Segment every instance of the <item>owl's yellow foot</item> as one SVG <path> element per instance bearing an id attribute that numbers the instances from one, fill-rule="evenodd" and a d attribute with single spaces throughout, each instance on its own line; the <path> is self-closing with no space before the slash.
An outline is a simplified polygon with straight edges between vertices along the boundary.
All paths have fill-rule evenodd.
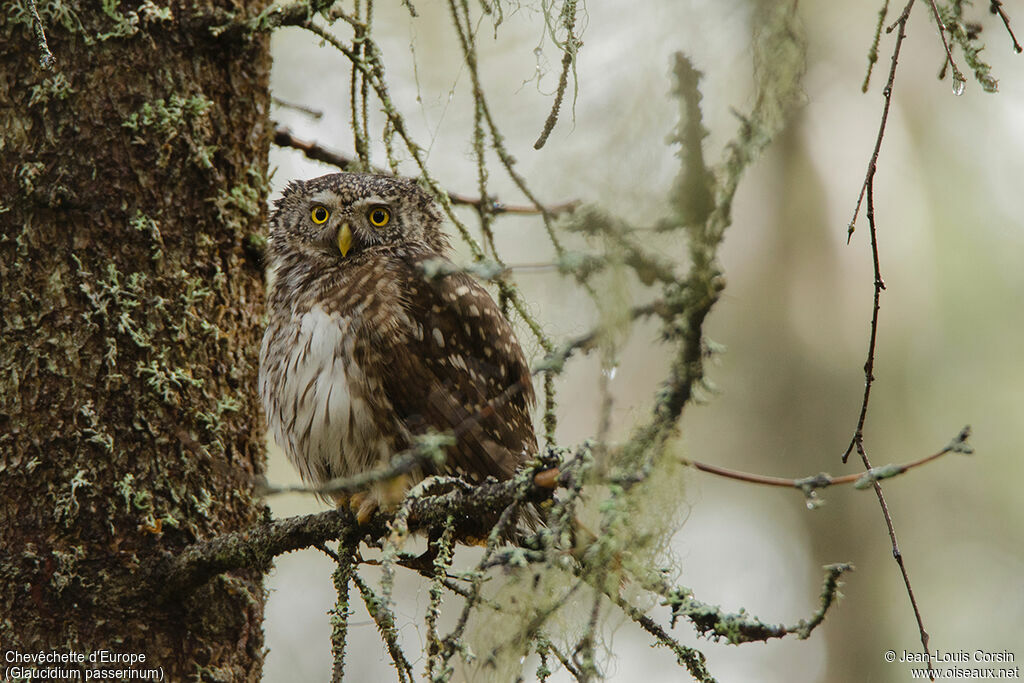
<path id="1" fill-rule="evenodd" d="M 349 495 L 341 495 L 335 496 L 335 502 L 338 507 L 347 505 L 356 517 L 357 523 L 361 525 L 366 524 L 378 509 L 390 510 L 396 507 L 404 497 L 412 480 L 409 475 L 402 475 L 374 485 L 371 489 Z"/>
<path id="2" fill-rule="evenodd" d="M 366 524 L 371 518 L 373 514 L 379 507 L 379 503 L 375 496 L 373 491 L 353 494 L 350 498 L 348 503 L 350 510 L 356 515 L 357 524 L 362 525 Z"/>

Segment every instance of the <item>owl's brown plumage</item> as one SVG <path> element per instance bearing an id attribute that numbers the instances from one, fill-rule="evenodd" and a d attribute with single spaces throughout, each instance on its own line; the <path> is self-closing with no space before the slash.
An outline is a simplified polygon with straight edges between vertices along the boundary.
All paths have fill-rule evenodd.
<path id="1" fill-rule="evenodd" d="M 528 365 L 511 328 L 486 290 L 463 272 L 432 278 L 423 273 L 423 262 L 446 258 L 449 246 L 441 230 L 441 218 L 430 197 L 412 181 L 385 176 L 341 173 L 289 184 L 271 217 L 268 255 L 272 281 L 268 304 L 269 322 L 260 353 L 259 393 L 274 437 L 307 482 L 317 484 L 386 465 L 391 456 L 410 447 L 412 436 L 431 430 L 455 435 L 441 473 L 459 475 L 474 483 L 489 476 L 507 478 L 538 450 L 529 412 L 534 400 Z"/>

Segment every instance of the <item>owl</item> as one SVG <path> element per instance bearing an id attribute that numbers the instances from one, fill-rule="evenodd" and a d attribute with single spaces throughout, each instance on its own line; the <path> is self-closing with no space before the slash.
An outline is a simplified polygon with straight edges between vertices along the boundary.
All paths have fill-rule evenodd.
<path id="1" fill-rule="evenodd" d="M 409 179 L 370 174 L 338 173 L 288 184 L 271 217 L 267 252 L 269 272 L 268 324 L 260 351 L 259 392 L 272 435 L 308 484 L 317 484 L 387 466 L 392 456 L 410 447 L 415 436 L 431 431 L 455 435 L 442 466 L 419 473 L 456 475 L 476 484 L 490 476 L 505 480 L 538 451 L 529 410 L 535 401 L 529 368 L 512 329 L 487 291 L 469 276 L 459 271 L 437 277 L 425 275 L 425 266 L 445 262 L 450 246 L 441 228 L 441 216 L 430 196 Z M 364 522 L 379 504 L 396 502 L 395 483 L 389 490 L 380 486 L 361 496 L 334 496 L 336 504 L 349 503 Z"/>

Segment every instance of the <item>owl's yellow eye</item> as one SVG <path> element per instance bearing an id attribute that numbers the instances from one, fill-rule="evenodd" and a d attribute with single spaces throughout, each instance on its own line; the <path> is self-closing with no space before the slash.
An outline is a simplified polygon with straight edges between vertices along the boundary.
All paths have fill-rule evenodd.
<path id="1" fill-rule="evenodd" d="M 374 227 L 384 227 L 390 222 L 390 212 L 388 209 L 381 207 L 376 207 L 371 209 L 367 215 L 370 222 Z"/>
<path id="2" fill-rule="evenodd" d="M 326 222 L 330 215 L 330 213 L 324 206 L 315 206 L 311 212 L 311 217 L 314 223 L 318 224 L 322 224 Z"/>

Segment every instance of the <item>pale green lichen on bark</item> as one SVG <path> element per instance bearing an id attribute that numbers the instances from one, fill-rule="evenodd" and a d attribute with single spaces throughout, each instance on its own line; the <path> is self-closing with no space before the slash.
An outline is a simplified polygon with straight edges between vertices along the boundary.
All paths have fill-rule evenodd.
<path id="1" fill-rule="evenodd" d="M 68 82 L 66 76 L 62 73 L 58 73 L 53 76 L 45 78 L 39 85 L 32 86 L 31 91 L 31 96 L 28 103 L 30 107 L 41 106 L 45 111 L 45 105 L 54 99 L 62 101 L 73 95 L 75 91 Z"/>
<path id="2" fill-rule="evenodd" d="M 159 7 L 151 0 L 146 0 L 136 9 L 121 12 L 121 0 L 101 0 L 102 12 L 114 23 L 111 29 L 95 36 L 96 40 L 103 42 L 111 39 L 128 38 L 136 35 L 141 30 L 140 26 L 172 21 L 173 15 L 170 7 Z"/>
<path id="3" fill-rule="evenodd" d="M 48 27 L 60 26 L 64 31 L 70 34 L 81 34 L 87 46 L 94 43 L 94 39 L 86 33 L 85 29 L 77 13 L 78 5 L 67 0 L 50 0 L 42 2 L 37 2 L 37 8 L 42 21 Z M 2 10 L 12 24 L 25 26 L 28 31 L 32 29 L 34 21 L 29 3 L 25 0 L 9 0 L 3 4 Z"/>
<path id="4" fill-rule="evenodd" d="M 214 104 L 204 94 L 199 93 L 186 97 L 177 94 L 143 103 L 139 109 L 122 122 L 122 126 L 133 133 L 132 144 L 152 146 L 158 150 L 157 165 L 163 167 L 170 163 L 173 149 L 170 143 L 180 138 L 187 147 L 190 160 L 202 169 L 213 169 L 212 156 L 217 146 L 207 144 L 213 134 L 208 119 L 209 110 Z"/>
<path id="5" fill-rule="evenodd" d="M 221 189 L 211 200 L 218 214 L 219 219 L 222 225 L 236 234 L 245 234 L 248 229 L 252 219 L 260 214 L 263 208 L 260 202 L 260 198 L 265 197 L 269 190 L 269 185 L 267 180 L 259 169 L 250 165 L 245 171 L 245 180 L 234 185 L 229 190 Z"/>
<path id="6" fill-rule="evenodd" d="M 255 327 L 239 314 L 243 299 L 258 317 L 258 280 L 238 265 L 245 255 L 217 230 L 217 215 L 191 187 L 210 193 L 245 184 L 243 158 L 262 174 L 258 151 L 265 148 L 262 93 L 267 65 L 260 39 L 232 53 L 210 45 L 187 57 L 189 69 L 182 69 L 181 53 L 194 43 L 193 29 L 172 21 L 172 8 L 144 3 L 39 1 L 36 26 L 25 0 L 8 0 L 0 10 L 7 90 L 0 120 L 4 194 L 0 273 L 13 294 L 0 311 L 0 460 L 8 509 L 17 509 L 25 538 L 46 538 L 46 548 L 20 547 L 19 531 L 8 529 L 0 573 L 29 588 L 35 610 L 1 599 L 0 639 L 6 644 L 88 652 L 98 639 L 106 648 L 130 641 L 132 651 L 167 654 L 167 635 L 176 632 L 182 659 L 198 654 L 217 658 L 222 680 L 240 680 L 260 663 L 258 628 L 250 633 L 253 654 L 227 652 L 218 642 L 239 643 L 239 631 L 201 643 L 183 628 L 237 630 L 233 624 L 194 607 L 178 627 L 151 617 L 160 610 L 146 599 L 121 601 L 134 582 L 132 572 L 146 556 L 254 518 L 259 503 L 229 488 L 246 488 L 244 474 L 231 473 L 228 487 L 212 456 L 230 450 L 230 464 L 259 472 L 258 422 L 250 391 Z M 255 615 L 263 596 L 251 588 L 252 571 L 216 581 L 215 593 L 237 603 L 218 611 L 234 620 Z M 225 73 L 244 100 L 230 105 L 231 121 L 251 131 L 243 147 L 224 124 Z M 36 68 L 32 32 L 42 24 L 57 62 L 49 71 Z M 209 295 L 183 299 L 183 271 L 196 280 L 209 279 Z M 263 210 L 259 193 L 236 194 L 247 206 L 245 233 Z M 193 230 L 213 233 L 214 240 L 181 239 Z M 168 655 L 169 680 L 185 677 Z M 178 122 L 171 92 L 183 99 Z M 146 625 L 146 647 L 141 647 L 138 625 Z M 168 171 L 158 169 L 166 145 Z M 47 625 L 48 614 L 63 614 L 59 622 Z M 117 125 L 126 120 L 140 127 L 133 131 Z M 132 134 L 147 141 L 128 146 Z M 155 611 L 140 619 L 144 605 Z"/>

